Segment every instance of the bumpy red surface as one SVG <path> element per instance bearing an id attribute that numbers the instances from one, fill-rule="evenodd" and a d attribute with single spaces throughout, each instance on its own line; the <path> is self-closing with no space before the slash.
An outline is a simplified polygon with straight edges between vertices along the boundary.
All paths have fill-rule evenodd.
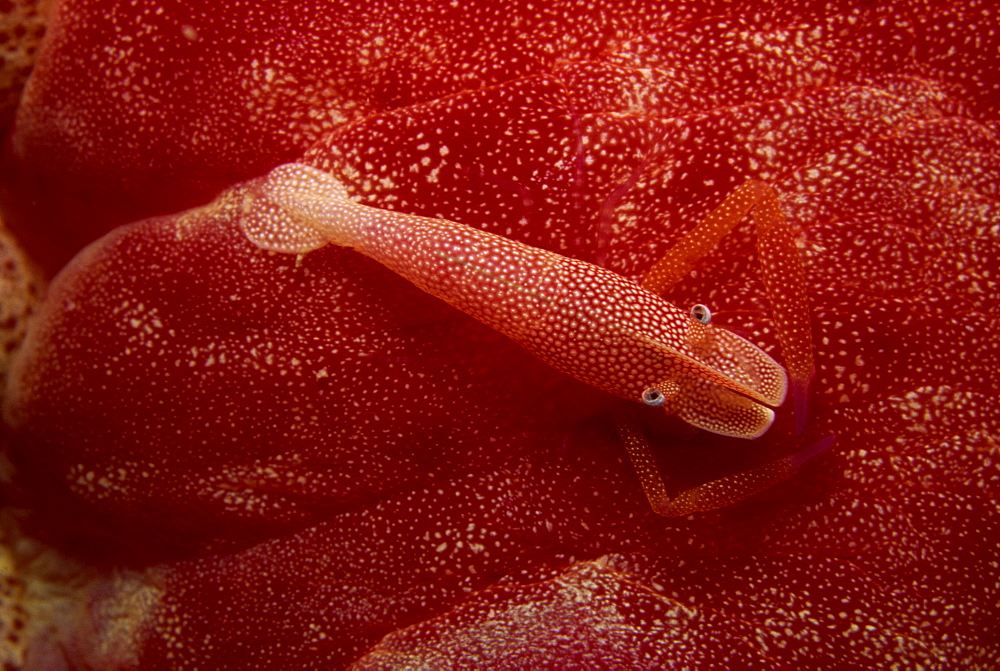
<path id="1" fill-rule="evenodd" d="M 606 412 L 615 401 L 552 372 L 500 337 L 348 250 L 325 249 L 298 259 L 259 251 L 239 235 L 240 184 L 204 208 L 121 227 L 80 254 L 58 277 L 13 372 L 5 411 L 23 489 L 33 492 L 45 536 L 129 571 L 100 578 L 55 640 L 68 657 L 99 667 L 294 668 L 356 662 L 359 669 L 423 665 L 761 668 L 988 665 L 997 655 L 997 364 L 1000 155 L 997 16 L 993 5 L 807 3 L 778 10 L 742 5 L 534 3 L 534 7 L 423 3 L 403 12 L 376 4 L 332 14 L 325 3 L 239 3 L 239 14 L 203 15 L 200 4 L 65 2 L 19 114 L 12 147 L 21 199 L 9 206 L 64 252 L 136 215 L 179 209 L 300 153 L 330 162 L 341 179 L 368 204 L 464 222 L 639 277 L 675 238 L 749 175 L 773 183 L 798 234 L 806 262 L 818 364 L 806 437 L 794 438 L 787 409 L 764 439 L 751 443 L 693 434 L 640 407 L 638 414 L 676 485 L 701 481 L 798 450 L 800 442 L 835 432 L 838 445 L 785 485 L 730 509 L 677 521 L 649 513 Z M 779 356 L 748 233 L 728 241 L 670 296 L 679 304 L 708 303 L 719 320 Z M 57 193 L 59 207 L 24 205 Z"/>

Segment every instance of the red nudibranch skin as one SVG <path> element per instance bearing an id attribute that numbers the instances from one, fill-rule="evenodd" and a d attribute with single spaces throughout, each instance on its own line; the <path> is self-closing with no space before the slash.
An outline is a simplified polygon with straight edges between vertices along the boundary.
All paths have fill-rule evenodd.
<path id="1" fill-rule="evenodd" d="M 51 271 L 91 240 L 54 281 L 7 380 L 5 452 L 18 471 L 10 498 L 35 510 L 28 528 L 85 564 L 88 580 L 53 592 L 25 632 L 27 668 L 296 668 L 428 666 L 533 667 L 555 659 L 566 666 L 628 668 L 989 667 L 997 657 L 998 420 L 1000 203 L 1000 37 L 993 3 L 695 3 L 363 3 L 331 13 L 326 1 L 232 2 L 226 14 L 192 0 L 63 0 L 22 102 L 4 168 L 3 212 Z M 747 177 L 775 186 L 805 259 L 817 363 L 805 440 L 836 432 L 837 446 L 780 487 L 728 509 L 674 521 L 651 514 L 608 417 L 617 399 L 560 375 L 503 337 L 353 251 L 328 246 L 298 258 L 256 248 L 239 228 L 243 203 L 259 177 L 288 160 L 325 167 L 360 203 L 387 210 L 462 223 L 639 279 L 667 247 Z M 665 298 L 675 305 L 709 304 L 718 322 L 780 360 L 749 232 L 728 240 Z M 782 409 L 769 433 L 753 443 L 694 433 L 639 405 L 638 418 L 677 490 L 788 454 L 801 447 Z"/>

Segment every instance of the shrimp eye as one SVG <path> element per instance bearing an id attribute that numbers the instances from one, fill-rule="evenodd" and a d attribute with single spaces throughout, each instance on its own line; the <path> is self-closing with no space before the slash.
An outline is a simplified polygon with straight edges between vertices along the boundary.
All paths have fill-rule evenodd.
<path id="1" fill-rule="evenodd" d="M 642 392 L 642 400 L 645 404 L 653 407 L 662 405 L 666 401 L 664 394 L 656 388 L 648 388 Z"/>
<path id="2" fill-rule="evenodd" d="M 691 316 L 697 321 L 703 324 L 707 324 L 710 323 L 712 315 L 710 309 L 706 306 L 702 304 L 696 304 L 691 309 Z"/>

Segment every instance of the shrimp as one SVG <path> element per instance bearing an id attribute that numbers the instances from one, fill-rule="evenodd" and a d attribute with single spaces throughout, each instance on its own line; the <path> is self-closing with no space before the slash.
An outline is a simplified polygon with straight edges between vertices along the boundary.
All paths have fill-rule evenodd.
<path id="1" fill-rule="evenodd" d="M 658 406 L 694 426 L 721 435 L 752 439 L 767 432 L 790 387 L 785 368 L 752 343 L 710 322 L 710 311 L 702 305 L 683 311 L 658 295 L 687 273 L 691 266 L 752 209 L 757 222 L 761 251 L 787 250 L 778 261 L 764 262 L 765 285 L 780 286 L 774 276 L 780 270 L 787 285 L 790 264 L 803 287 L 801 264 L 772 189 L 758 182 L 747 182 L 655 265 L 641 286 L 607 269 L 451 221 L 384 210 L 351 201 L 343 185 L 326 172 L 296 162 L 278 167 L 250 187 L 240 222 L 246 236 L 260 248 L 299 255 L 330 243 L 351 248 L 381 263 L 419 287 L 514 340 L 550 366 L 578 380 L 628 400 Z M 752 470 L 697 487 L 671 500 L 644 437 L 626 413 L 616 414 L 617 427 L 653 509 L 663 515 L 682 515 L 727 505 L 789 477 L 797 470 L 805 450 L 783 466 Z M 781 291 L 780 308 L 793 313 L 776 321 L 792 379 L 792 393 L 803 398 L 812 368 L 811 337 L 804 291 Z"/>

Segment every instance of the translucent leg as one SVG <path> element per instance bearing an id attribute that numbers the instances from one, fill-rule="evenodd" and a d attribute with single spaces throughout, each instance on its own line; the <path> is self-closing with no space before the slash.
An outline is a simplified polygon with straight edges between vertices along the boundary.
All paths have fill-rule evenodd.
<path id="1" fill-rule="evenodd" d="M 651 269 L 643 281 L 643 286 L 652 292 L 662 294 L 687 275 L 695 264 L 708 253 L 749 213 L 755 227 L 763 281 L 770 300 L 777 333 L 786 363 L 793 398 L 797 432 L 801 433 L 805 428 L 807 391 L 814 371 L 811 327 L 804 273 L 800 255 L 773 188 L 762 182 L 749 180 L 734 191 L 696 227 L 674 245 Z"/>
<path id="2" fill-rule="evenodd" d="M 750 182 L 756 185 L 759 197 L 751 213 L 757 233 L 758 254 L 761 260 L 762 277 L 772 308 L 772 313 L 789 377 L 789 386 L 794 406 L 796 430 L 799 435 L 804 431 L 807 413 L 806 406 L 809 385 L 814 374 L 814 360 L 810 317 L 803 266 L 800 255 L 774 190 L 769 186 L 760 182 Z"/>
<path id="3" fill-rule="evenodd" d="M 654 512 L 668 517 L 678 517 L 725 507 L 736 503 L 792 477 L 805 462 L 830 448 L 835 440 L 834 436 L 827 437 L 799 452 L 752 469 L 721 478 L 683 491 L 671 498 L 667 492 L 664 479 L 655 462 L 650 446 L 639 428 L 623 409 L 619 409 L 615 416 L 616 425 L 642 487 Z"/>

